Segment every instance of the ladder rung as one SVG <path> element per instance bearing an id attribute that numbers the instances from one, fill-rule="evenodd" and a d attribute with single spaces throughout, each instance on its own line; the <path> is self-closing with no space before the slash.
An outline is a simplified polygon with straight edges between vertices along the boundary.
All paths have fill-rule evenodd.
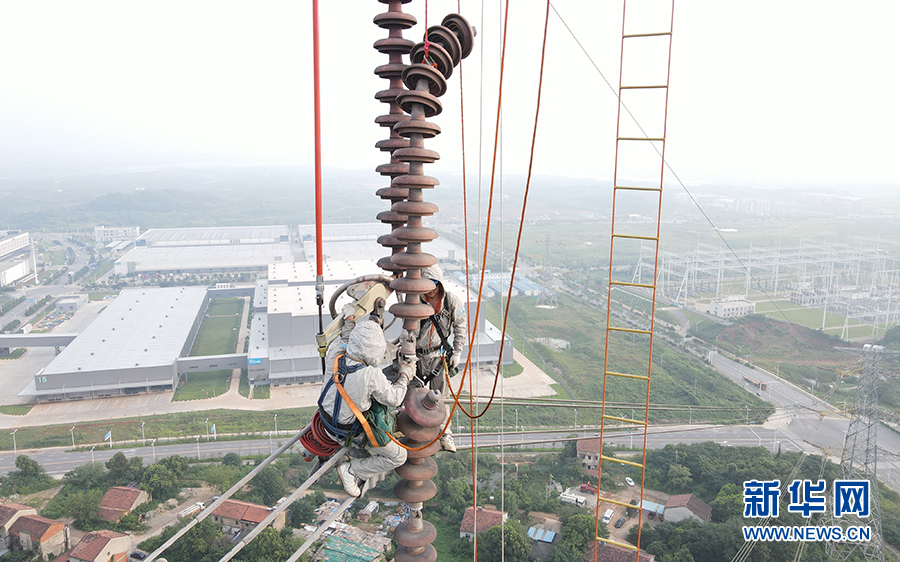
<path id="1" fill-rule="evenodd" d="M 638 375 L 606 371 L 606 375 L 621 377 L 628 378 L 643 380 L 649 381 L 649 376 Z"/>
<path id="2" fill-rule="evenodd" d="M 643 465 L 639 463 L 635 463 L 630 461 L 627 461 L 613 457 L 601 456 L 601 460 L 608 461 L 631 466 L 642 469 L 643 471 Z"/>
<path id="3" fill-rule="evenodd" d="M 644 421 L 641 421 L 627 418 L 608 415 L 603 415 L 602 418 L 612 420 L 639 425 L 645 426 L 648 424 Z"/>
<path id="4" fill-rule="evenodd" d="M 635 329 L 616 327 L 607 327 L 607 331 L 614 331 L 630 333 L 644 334 L 648 335 L 652 335 L 652 331 L 640 329 Z"/>
<path id="5" fill-rule="evenodd" d="M 665 142 L 665 138 L 649 137 L 617 137 L 617 141 L 654 141 Z"/>
<path id="6" fill-rule="evenodd" d="M 647 37 L 666 36 L 670 36 L 672 32 L 658 32 L 655 33 L 631 34 L 623 35 L 624 38 L 632 38 Z"/>
<path id="7" fill-rule="evenodd" d="M 669 87 L 666 85 L 634 85 L 630 86 L 620 86 L 620 89 L 624 90 L 639 89 L 664 89 Z"/>
<path id="8" fill-rule="evenodd" d="M 642 240 L 653 241 L 658 242 L 658 237 L 648 236 L 633 235 L 617 234 L 612 234 L 612 237 L 617 238 L 621 238 Z"/>
<path id="9" fill-rule="evenodd" d="M 654 191 L 661 192 L 663 188 L 653 187 L 645 187 L 623 186 L 614 186 L 614 189 L 619 190 L 619 189 L 623 190 L 646 191 Z"/>
<path id="10" fill-rule="evenodd" d="M 602 538 L 597 536 L 597 541 L 617 546 L 628 549 L 632 551 L 636 551 L 638 550 L 636 546 L 630 544 L 617 541 L 610 539 Z M 629 507 L 634 508 L 638 506 L 629 505 Z"/>
<path id="11" fill-rule="evenodd" d="M 654 289 L 657 287 L 652 284 L 647 284 L 627 282 L 611 281 L 610 280 L 609 285 L 614 285 L 634 287 L 650 289 Z"/>
<path id="12" fill-rule="evenodd" d="M 631 504 L 626 503 L 618 500 L 609 499 L 602 496 L 599 498 L 601 502 L 609 503 L 620 506 L 634 509 L 638 507 L 637 505 Z"/>

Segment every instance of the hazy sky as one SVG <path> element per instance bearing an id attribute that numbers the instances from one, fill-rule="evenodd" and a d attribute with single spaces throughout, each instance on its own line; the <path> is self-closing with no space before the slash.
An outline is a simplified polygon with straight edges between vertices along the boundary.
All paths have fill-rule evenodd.
<path id="1" fill-rule="evenodd" d="M 0 153 L 4 162 L 104 154 L 127 161 L 132 155 L 153 155 L 162 164 L 193 156 L 224 155 L 233 163 L 312 163 L 311 1 L 154 1 L 0 2 Z M 764 1 L 736 3 L 711 0 L 681 0 L 676 3 L 667 153 L 669 161 L 686 183 L 722 180 L 768 186 L 799 182 L 858 183 L 900 183 L 896 166 L 900 127 L 897 23 L 900 13 L 897 1 Z M 387 33 L 370 23 L 386 7 L 374 0 L 321 0 L 324 165 L 367 170 L 386 160 L 372 145 L 386 135 L 372 120 L 387 109 L 372 97 L 388 83 L 374 76 L 374 67 L 387 61 L 370 46 Z M 610 179 L 614 157 L 616 99 L 555 15 L 551 13 L 547 68 L 534 173 Z M 533 121 L 544 3 L 536 0 L 511 1 L 504 96 L 504 173 L 524 173 Z M 462 1 L 462 13 L 479 29 L 476 50 L 463 64 L 468 170 L 477 171 L 480 135 L 483 170 L 489 169 L 496 106 L 501 2 Z M 610 81 L 617 84 L 621 21 L 621 1 L 556 0 L 554 4 Z M 443 114 L 435 119 L 445 133 L 427 144 L 442 154 L 434 175 L 460 171 L 459 72 L 452 75 Z M 418 41 L 424 28 L 424 0 L 415 0 L 404 8 L 418 17 L 419 25 L 404 36 Z M 429 25 L 456 9 L 457 1 L 430 0 Z M 641 62 L 629 70 L 647 70 Z"/>

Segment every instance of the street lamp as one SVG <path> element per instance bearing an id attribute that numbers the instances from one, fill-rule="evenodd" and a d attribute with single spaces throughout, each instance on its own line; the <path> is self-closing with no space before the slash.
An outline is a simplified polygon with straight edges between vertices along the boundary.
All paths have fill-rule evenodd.
<path id="1" fill-rule="evenodd" d="M 574 409 L 574 430 L 577 431 L 577 409 Z"/>
<path id="2" fill-rule="evenodd" d="M 152 454 L 153 456 L 154 462 L 156 462 L 155 447 L 155 443 L 157 439 L 154 439 L 151 443 Z"/>
<path id="3" fill-rule="evenodd" d="M 748 426 L 748 428 L 758 439 L 758 446 L 761 447 L 761 438 L 753 429 Z"/>
<path id="4" fill-rule="evenodd" d="M 714 444 L 717 444 L 717 430 L 714 426 L 713 431 L 714 429 Z"/>
<path id="5" fill-rule="evenodd" d="M 92 446 L 91 450 L 90 453 L 91 451 L 92 465 L 95 461 L 94 454 L 94 450 L 95 446 Z"/>
<path id="6" fill-rule="evenodd" d="M 206 433 L 207 441 L 209 441 L 209 418 L 207 417 L 205 421 L 206 427 Z M 199 457 L 199 452 L 198 454 L 198 459 Z"/>
<path id="7" fill-rule="evenodd" d="M 70 432 L 72 439 L 72 446 L 74 449 L 75 445 L 74 434 L 74 430 L 76 426 L 73 425 L 71 429 L 70 428 Z"/>
<path id="8" fill-rule="evenodd" d="M 199 434 L 196 438 L 197 448 L 197 458 L 199 462 L 200 456 L 200 451 L 199 442 L 200 438 Z"/>
<path id="9" fill-rule="evenodd" d="M 11 434 L 13 438 L 14 446 L 14 455 L 17 454 L 17 448 L 15 435 L 18 430 L 19 429 L 15 429 Z"/>
<path id="10" fill-rule="evenodd" d="M 277 420 L 277 414 L 275 414 L 274 417 L 274 427 L 276 437 L 278 435 Z"/>
<path id="11" fill-rule="evenodd" d="M 518 411 L 519 410 L 515 409 L 515 431 L 517 432 L 519 431 L 518 418 Z"/>
<path id="12" fill-rule="evenodd" d="M 142 421 L 141 425 L 142 437 L 142 442 L 145 446 L 146 445 L 145 436 L 144 430 L 145 422 Z"/>

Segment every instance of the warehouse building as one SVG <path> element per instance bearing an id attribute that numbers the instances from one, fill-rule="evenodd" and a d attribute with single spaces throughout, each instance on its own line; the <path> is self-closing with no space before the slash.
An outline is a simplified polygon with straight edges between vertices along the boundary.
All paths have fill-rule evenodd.
<path id="1" fill-rule="evenodd" d="M 253 299 L 253 313 L 247 362 L 250 381 L 254 384 L 269 384 L 275 386 L 321 382 L 321 360 L 317 351 L 315 335 L 318 331 L 318 309 L 315 290 L 315 253 L 313 249 L 311 261 L 269 265 L 267 279 L 257 281 Z M 325 295 L 327 300 L 344 283 L 364 275 L 385 273 L 375 264 L 383 250 L 374 240 L 385 231 L 385 225 L 376 224 L 326 225 L 323 229 Z M 481 364 L 496 363 L 501 347 L 501 332 L 487 321 L 482 306 L 474 355 Z M 443 258 L 443 268 L 461 267 L 462 249 L 444 240 L 439 253 Z M 445 271 L 445 288 L 463 300 L 469 299 L 471 311 L 476 311 L 476 298 L 474 294 L 467 295 L 466 288 Z M 300 235 L 304 251 L 315 247 L 315 228 L 300 227 Z M 388 339 L 399 338 L 401 323 L 396 321 L 386 332 Z M 512 361 L 512 339 L 506 336 L 504 356 L 509 365 Z M 332 320 L 325 302 L 324 321 L 326 325 Z M 336 305 L 337 312 L 349 298 L 345 296 Z M 387 312 L 384 325 L 390 325 L 393 317 Z M 431 253 L 433 249 L 430 243 L 424 250 Z M 395 301 L 392 296 L 387 307 Z M 464 347 L 463 356 L 469 351 Z"/>
<path id="2" fill-rule="evenodd" d="M 96 226 L 94 229 L 94 239 L 98 242 L 102 242 L 107 243 L 111 242 L 128 241 L 135 239 L 140 235 L 140 230 L 139 226 L 110 227 L 102 226 Z"/>
<path id="3" fill-rule="evenodd" d="M 31 241 L 29 233 L 14 231 L 0 231 L 0 286 L 12 285 L 16 282 L 29 276 L 33 270 L 33 259 L 31 253 Z"/>
<path id="4" fill-rule="evenodd" d="M 150 288 L 125 290 L 70 344 L 45 368 L 40 371 L 22 394 L 32 396 L 38 401 L 90 398 L 175 389 L 179 375 L 178 359 L 188 355 L 209 302 L 206 287 L 181 287 L 177 288 Z"/>
<path id="5" fill-rule="evenodd" d="M 286 226 L 153 229 L 149 230 L 136 239 L 134 248 L 116 260 L 114 270 L 116 275 L 145 274 L 172 274 L 191 273 L 196 274 L 250 272 L 266 272 L 269 263 L 290 263 L 294 261 L 294 252 L 290 242 L 290 229 Z"/>

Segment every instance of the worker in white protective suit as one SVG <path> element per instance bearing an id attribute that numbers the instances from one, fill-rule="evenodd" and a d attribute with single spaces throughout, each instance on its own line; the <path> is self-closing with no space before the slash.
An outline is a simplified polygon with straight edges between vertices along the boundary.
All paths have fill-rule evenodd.
<path id="1" fill-rule="evenodd" d="M 428 381 L 429 388 L 436 391 L 445 399 L 449 396 L 446 380 L 446 376 L 455 372 L 459 365 L 467 336 L 467 321 L 465 304 L 455 295 L 446 291 L 443 285 L 443 272 L 439 266 L 435 265 L 421 270 L 421 278 L 433 281 L 435 288 L 423 295 L 423 301 L 432 307 L 433 315 L 422 321 L 416 338 L 417 376 L 424 381 Z M 443 449 L 450 452 L 456 452 L 449 424 L 446 433 L 442 435 L 440 442 Z M 451 372 L 447 374 L 444 366 L 445 360 L 447 369 Z"/>
<path id="2" fill-rule="evenodd" d="M 369 457 L 356 459 L 339 465 L 338 474 L 348 495 L 358 497 L 365 481 L 394 469 L 406 461 L 407 453 L 405 449 L 390 439 L 386 434 L 392 426 L 370 418 L 370 424 L 361 424 L 348 400 L 368 419 L 374 411 L 380 416 L 387 415 L 404 401 L 409 382 L 415 374 L 415 358 L 401 358 L 398 377 L 392 385 L 378 367 L 384 359 L 386 344 L 382 329 L 377 322 L 366 319 L 358 322 L 350 334 L 345 354 L 339 354 L 333 359 L 332 374 L 337 373 L 344 392 L 339 391 L 338 384 L 333 382 L 334 377 L 326 379 L 319 401 L 319 412 L 327 432 L 336 443 L 345 443 L 348 438 L 365 434 L 362 425 L 367 425 L 365 435 L 374 430 L 378 446 L 373 446 L 370 437 L 366 450 L 370 453 Z"/>

